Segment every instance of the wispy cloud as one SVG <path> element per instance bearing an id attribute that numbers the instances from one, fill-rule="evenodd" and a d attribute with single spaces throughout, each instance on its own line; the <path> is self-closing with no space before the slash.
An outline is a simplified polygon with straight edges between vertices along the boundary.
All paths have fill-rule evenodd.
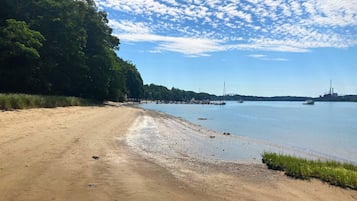
<path id="1" fill-rule="evenodd" d="M 268 58 L 268 60 L 274 61 L 278 61 L 282 62 L 289 61 L 289 60 L 285 58 L 281 58 L 280 57 L 276 58 Z"/>
<path id="2" fill-rule="evenodd" d="M 144 23 L 137 22 L 137 23 L 132 22 L 127 20 L 119 22 L 115 20 L 109 20 L 109 26 L 111 26 L 114 30 L 126 33 L 140 33 L 142 34 L 151 32 L 148 26 Z"/>
<path id="3" fill-rule="evenodd" d="M 153 50 L 148 50 L 152 53 L 157 53 L 165 51 L 177 52 L 185 55 L 194 57 L 199 56 L 209 56 L 209 52 L 216 52 L 224 50 L 224 46 L 221 45 L 222 41 L 209 39 L 200 38 L 178 37 L 174 37 L 164 36 L 152 34 L 118 34 L 118 37 L 125 41 L 132 42 L 155 42 L 159 45 Z"/>
<path id="4" fill-rule="evenodd" d="M 257 59 L 268 61 L 278 61 L 282 62 L 284 61 L 288 61 L 288 59 L 279 57 L 269 57 L 268 55 L 260 54 L 251 54 L 246 56 L 251 57 Z"/>
<path id="5" fill-rule="evenodd" d="M 205 38 L 185 37 L 181 37 L 165 36 L 157 34 L 152 33 L 147 24 L 143 23 L 135 23 L 128 21 L 122 21 L 110 20 L 108 24 L 115 29 L 115 34 L 122 40 L 129 42 L 153 42 L 157 43 L 157 47 L 152 50 L 148 50 L 149 52 L 154 53 L 161 53 L 165 51 L 178 52 L 192 57 L 201 56 L 209 56 L 209 53 L 212 52 L 222 51 L 226 48 L 223 43 L 225 41 L 214 39 Z"/>
<path id="6" fill-rule="evenodd" d="M 249 54 L 251 55 L 246 55 L 253 58 L 263 58 L 267 56 L 268 55 L 258 54 Z"/>
<path id="7" fill-rule="evenodd" d="M 112 17 L 109 24 L 119 36 L 122 41 L 135 42 L 156 42 L 157 46 L 153 51 L 169 51 L 178 52 L 186 55 L 205 56 L 209 55 L 213 52 L 232 50 L 254 50 L 296 52 L 308 52 L 315 48 L 346 48 L 356 46 L 357 42 L 355 35 L 357 31 L 357 0 L 308 0 L 298 1 L 276 0 L 229 0 L 225 1 L 215 0 L 180 0 L 96 0 L 98 6 L 116 14 L 120 16 L 121 20 L 116 20 Z"/>

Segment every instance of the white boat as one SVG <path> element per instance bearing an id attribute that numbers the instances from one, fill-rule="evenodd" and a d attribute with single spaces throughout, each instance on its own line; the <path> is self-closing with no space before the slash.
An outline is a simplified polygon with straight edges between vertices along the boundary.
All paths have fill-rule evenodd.
<path id="1" fill-rule="evenodd" d="M 215 105 L 225 105 L 227 104 L 223 101 L 211 101 L 210 104 Z"/>
<path id="2" fill-rule="evenodd" d="M 307 105 L 314 105 L 315 101 L 314 103 L 314 100 L 307 100 L 302 104 Z"/>

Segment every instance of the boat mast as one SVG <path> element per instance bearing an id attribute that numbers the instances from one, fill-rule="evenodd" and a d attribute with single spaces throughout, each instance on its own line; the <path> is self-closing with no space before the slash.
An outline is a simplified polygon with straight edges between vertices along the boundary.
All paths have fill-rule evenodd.
<path id="1" fill-rule="evenodd" d="M 224 82 L 223 95 L 223 99 L 226 94 L 225 83 L 225 82 L 224 80 Z"/>

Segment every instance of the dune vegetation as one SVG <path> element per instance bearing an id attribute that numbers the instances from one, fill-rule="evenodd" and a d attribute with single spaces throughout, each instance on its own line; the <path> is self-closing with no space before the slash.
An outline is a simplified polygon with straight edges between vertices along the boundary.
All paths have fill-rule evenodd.
<path id="1" fill-rule="evenodd" d="M 334 161 L 317 161 L 304 159 L 296 157 L 267 152 L 262 154 L 262 161 L 266 164 L 269 169 L 284 171 L 286 175 L 295 178 L 300 179 L 304 179 L 308 180 L 312 178 L 316 178 L 328 183 L 345 188 L 349 188 L 357 190 L 357 166 L 349 163 L 342 163 Z"/>
<path id="2" fill-rule="evenodd" d="M 79 98 L 75 97 L 57 96 L 32 95 L 24 94 L 0 94 L 0 110 L 24 109 L 44 107 L 47 108 L 59 107 L 70 106 L 83 106 L 94 105 L 100 102 L 87 99 Z"/>

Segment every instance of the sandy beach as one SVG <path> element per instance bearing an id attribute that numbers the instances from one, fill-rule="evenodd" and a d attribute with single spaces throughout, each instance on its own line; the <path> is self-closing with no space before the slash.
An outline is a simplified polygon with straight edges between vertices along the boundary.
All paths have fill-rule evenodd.
<path id="1" fill-rule="evenodd" d="M 332 186 L 316 180 L 306 181 L 291 179 L 279 172 L 269 170 L 257 161 L 252 163 L 241 163 L 237 161 L 215 161 L 217 153 L 230 151 L 220 147 L 219 142 L 236 140 L 230 136 L 224 136 L 176 118 L 158 113 L 125 106 L 104 106 L 102 107 L 72 107 L 48 109 L 36 109 L 0 112 L 0 200 L 8 201 L 51 200 L 151 200 L 155 201 L 162 200 L 272 200 L 357 200 L 357 191 L 350 190 Z"/>

